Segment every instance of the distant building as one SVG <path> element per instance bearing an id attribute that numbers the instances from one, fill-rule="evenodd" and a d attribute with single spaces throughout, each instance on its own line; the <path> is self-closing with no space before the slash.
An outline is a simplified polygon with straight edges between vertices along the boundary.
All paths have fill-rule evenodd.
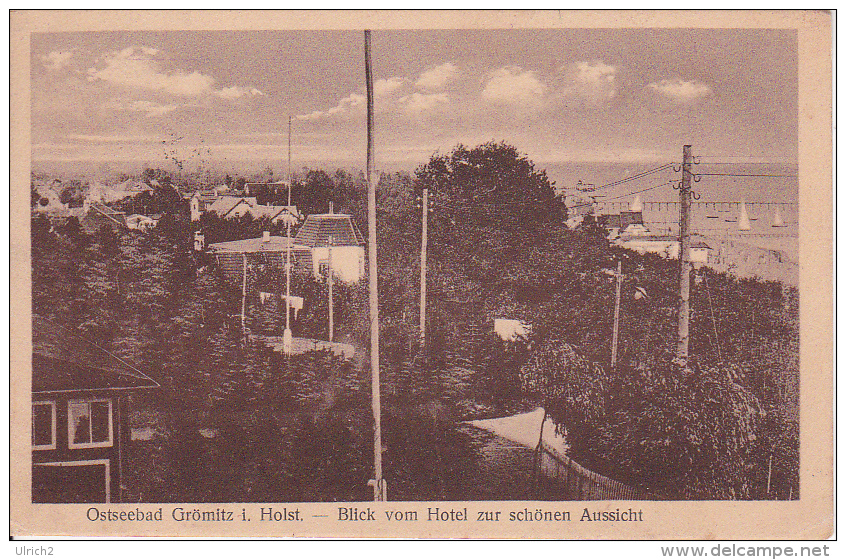
<path id="1" fill-rule="evenodd" d="M 641 253 L 650 253 L 657 254 L 665 258 L 678 259 L 680 251 L 680 242 L 678 236 L 666 235 L 634 235 L 619 237 L 614 243 L 620 246 Z M 711 248 L 702 239 L 692 239 L 690 247 L 690 259 L 692 263 L 704 264 L 708 262 L 708 256 Z"/>
<path id="2" fill-rule="evenodd" d="M 365 274 L 365 240 L 359 229 L 350 215 L 330 213 L 328 214 L 313 214 L 308 216 L 296 235 L 296 244 L 310 248 L 314 276 L 324 276 L 328 273 L 330 245 L 332 257 L 332 267 L 334 276 L 347 283 L 357 283 Z"/>
<path id="3" fill-rule="evenodd" d="M 280 270 L 284 271 L 288 250 L 288 238 L 283 236 L 272 236 L 267 233 L 262 237 L 258 238 L 215 243 L 209 245 L 209 250 L 216 260 L 220 268 L 228 279 L 239 282 L 243 275 L 243 268 L 245 260 L 248 265 L 260 262 L 265 262 Z M 297 243 L 292 238 L 291 243 L 291 256 L 293 269 L 307 274 L 313 271 L 311 248 Z"/>
<path id="4" fill-rule="evenodd" d="M 210 205 L 220 197 L 213 191 L 207 190 L 197 190 L 189 196 L 189 206 L 192 221 L 199 221 L 201 216 L 205 213 Z"/>
<path id="5" fill-rule="evenodd" d="M 251 213 L 251 208 L 257 204 L 255 197 L 220 196 L 208 206 L 206 211 L 214 213 L 225 219 L 239 218 Z"/>
<path id="6" fill-rule="evenodd" d="M 601 215 L 597 217 L 597 221 L 598 225 L 607 231 L 609 239 L 614 239 L 622 235 L 643 235 L 648 234 L 648 230 L 644 224 L 641 211 L 624 211 L 619 214 Z"/>
<path id="7" fill-rule="evenodd" d="M 281 222 L 285 223 L 289 221 L 294 225 L 301 219 L 296 206 L 276 205 L 258 205 L 256 197 L 221 196 L 205 191 L 197 191 L 191 196 L 189 204 L 192 221 L 199 221 L 201 216 L 207 212 L 212 212 L 224 219 L 235 219 L 249 215 L 256 219 L 268 219 L 275 224 Z"/>
<path id="8" fill-rule="evenodd" d="M 146 232 L 156 227 L 158 223 L 158 219 L 139 214 L 133 214 L 125 217 L 125 224 L 128 229 Z"/>
<path id="9" fill-rule="evenodd" d="M 106 352 L 77 333 L 34 315 L 32 347 L 32 502 L 37 503 L 105 503 L 121 501 L 122 468 L 126 461 L 130 439 L 129 412 L 129 396 L 132 392 L 158 388 L 158 383 L 127 363 Z"/>
<path id="10" fill-rule="evenodd" d="M 364 260 L 364 239 L 351 217 L 346 214 L 321 214 L 308 216 L 291 244 L 292 263 L 295 270 L 318 277 L 328 276 L 330 241 L 331 246 L 333 276 L 340 281 L 350 283 L 358 282 L 365 275 Z M 265 233 L 264 237 L 226 242 L 213 243 L 208 247 L 226 276 L 234 280 L 242 277 L 245 258 L 248 264 L 260 258 L 283 271 L 288 247 L 286 236 L 275 236 Z"/>
<path id="11" fill-rule="evenodd" d="M 105 185 L 96 181 L 89 186 L 88 192 L 86 197 L 90 203 L 110 204 L 124 199 L 129 197 L 133 197 L 145 192 L 151 193 L 155 190 L 148 184 L 130 179 L 116 185 Z"/>
<path id="12" fill-rule="evenodd" d="M 126 217 L 125 213 L 97 203 L 89 203 L 86 199 L 83 209 L 83 216 L 81 220 L 81 225 L 86 232 L 91 233 L 98 231 L 105 225 L 117 232 L 127 228 Z"/>

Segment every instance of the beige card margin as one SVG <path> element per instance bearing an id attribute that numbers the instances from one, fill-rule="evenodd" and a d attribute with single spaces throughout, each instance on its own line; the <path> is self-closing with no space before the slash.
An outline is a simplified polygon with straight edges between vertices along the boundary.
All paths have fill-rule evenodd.
<path id="1" fill-rule="evenodd" d="M 187 11 L 99 12 L 13 11 L 10 15 L 11 82 L 10 279 L 10 536 L 175 536 L 360 537 L 634 539 L 823 539 L 833 534 L 833 392 L 832 93 L 832 18 L 828 12 L 767 11 L 593 12 L 367 12 L 203 12 Z M 87 505 L 46 505 L 30 503 L 30 443 L 31 331 L 28 188 L 30 153 L 29 33 L 51 31 L 277 29 L 432 29 L 459 28 L 605 28 L 622 27 L 777 28 L 798 29 L 799 77 L 801 404 L 801 499 L 793 502 L 433 502 L 334 504 L 298 504 L 306 514 L 329 514 L 328 518 L 292 523 L 258 522 L 258 510 L 276 504 L 183 504 L 187 507 L 247 509 L 251 523 L 178 523 L 170 520 L 170 510 L 180 504 L 162 504 L 165 522 L 90 522 L 86 518 Z M 335 521 L 338 505 L 368 507 L 377 510 L 417 510 L 421 520 L 415 523 L 347 523 Z M 525 508 L 572 512 L 570 523 L 518 522 L 479 523 L 472 520 L 473 511 L 517 511 Z M 584 506 L 592 511 L 630 507 L 643 511 L 643 523 L 578 522 Z M 471 521 L 450 523 L 425 521 L 427 507 L 469 509 Z M 113 510 L 136 509 L 136 504 L 111 504 Z M 160 505 L 140 504 L 142 510 L 156 509 Z"/>

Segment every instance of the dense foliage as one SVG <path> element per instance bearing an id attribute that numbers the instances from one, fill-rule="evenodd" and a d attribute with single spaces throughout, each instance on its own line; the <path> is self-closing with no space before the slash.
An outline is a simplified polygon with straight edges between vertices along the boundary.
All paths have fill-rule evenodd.
<path id="1" fill-rule="evenodd" d="M 567 439 L 573 455 L 585 466 L 664 496 L 686 498 L 798 498 L 798 296 L 793 288 L 701 270 L 693 276 L 690 368 L 680 368 L 670 358 L 675 346 L 678 264 L 654 255 L 638 255 L 610 247 L 597 228 L 569 231 L 563 224 L 567 210 L 544 173 L 510 145 L 491 143 L 434 156 L 413 174 L 383 174 L 379 184 L 377 217 L 385 469 L 396 499 L 461 498 L 479 457 L 477 444 L 457 424 L 463 419 L 503 415 L 541 405 Z M 240 324 L 240 287 L 222 280 L 212 261 L 191 254 L 193 231 L 201 227 L 208 243 L 283 233 L 282 226 L 250 219 L 225 220 L 206 214 L 199 224 L 189 222 L 186 207 L 166 177 L 158 177 L 159 189 L 124 203 L 165 213 L 152 235 L 104 229 L 87 235 L 75 219 L 52 226 L 45 217 L 32 218 L 33 310 L 93 336 L 158 379 L 164 388 L 137 401 L 137 425 L 152 425 L 157 436 L 144 442 L 133 485 L 138 500 L 259 501 L 364 499 L 372 465 L 367 352 L 348 363 L 317 352 L 287 359 L 256 343 L 244 344 Z M 293 200 L 305 213 L 325 212 L 333 200 L 336 212 L 349 212 L 365 232 L 365 184 L 362 176 L 306 169 L 295 177 Z M 281 293 L 281 270 L 255 262 L 249 269 L 247 327 L 252 334 L 280 335 L 285 313 L 258 300 L 257 291 Z M 365 350 L 369 345 L 366 285 L 335 285 L 336 338 Z M 327 283 L 295 274 L 294 291 L 308 302 L 293 326 L 298 336 L 326 338 Z M 425 347 L 418 336 L 422 188 L 429 190 L 428 297 Z M 618 367 L 609 367 L 615 279 L 607 273 L 622 258 L 624 275 Z M 518 319 L 533 325 L 530 339 L 504 343 L 491 331 L 496 318 Z M 288 196 L 284 189 L 260 193 L 267 202 L 280 203 Z"/>

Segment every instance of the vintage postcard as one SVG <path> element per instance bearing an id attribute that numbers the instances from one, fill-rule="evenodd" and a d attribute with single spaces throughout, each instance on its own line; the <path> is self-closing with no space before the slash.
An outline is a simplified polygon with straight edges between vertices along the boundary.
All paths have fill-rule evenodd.
<path id="1" fill-rule="evenodd" d="M 825 539 L 833 533 L 832 14 L 825 12 L 370 12 L 12 11 L 11 20 L 11 487 L 11 536 L 193 536 L 628 539 Z"/>

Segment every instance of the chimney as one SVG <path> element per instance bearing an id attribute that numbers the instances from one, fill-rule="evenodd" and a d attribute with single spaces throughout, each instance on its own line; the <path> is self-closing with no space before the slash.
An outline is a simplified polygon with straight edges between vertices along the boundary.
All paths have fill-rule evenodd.
<path id="1" fill-rule="evenodd" d="M 329 204 L 329 214 L 334 214 L 334 205 L 332 201 L 330 201 Z"/>
<path id="2" fill-rule="evenodd" d="M 266 243 L 266 242 L 270 242 L 270 232 L 268 231 L 264 231 L 262 241 Z"/>

